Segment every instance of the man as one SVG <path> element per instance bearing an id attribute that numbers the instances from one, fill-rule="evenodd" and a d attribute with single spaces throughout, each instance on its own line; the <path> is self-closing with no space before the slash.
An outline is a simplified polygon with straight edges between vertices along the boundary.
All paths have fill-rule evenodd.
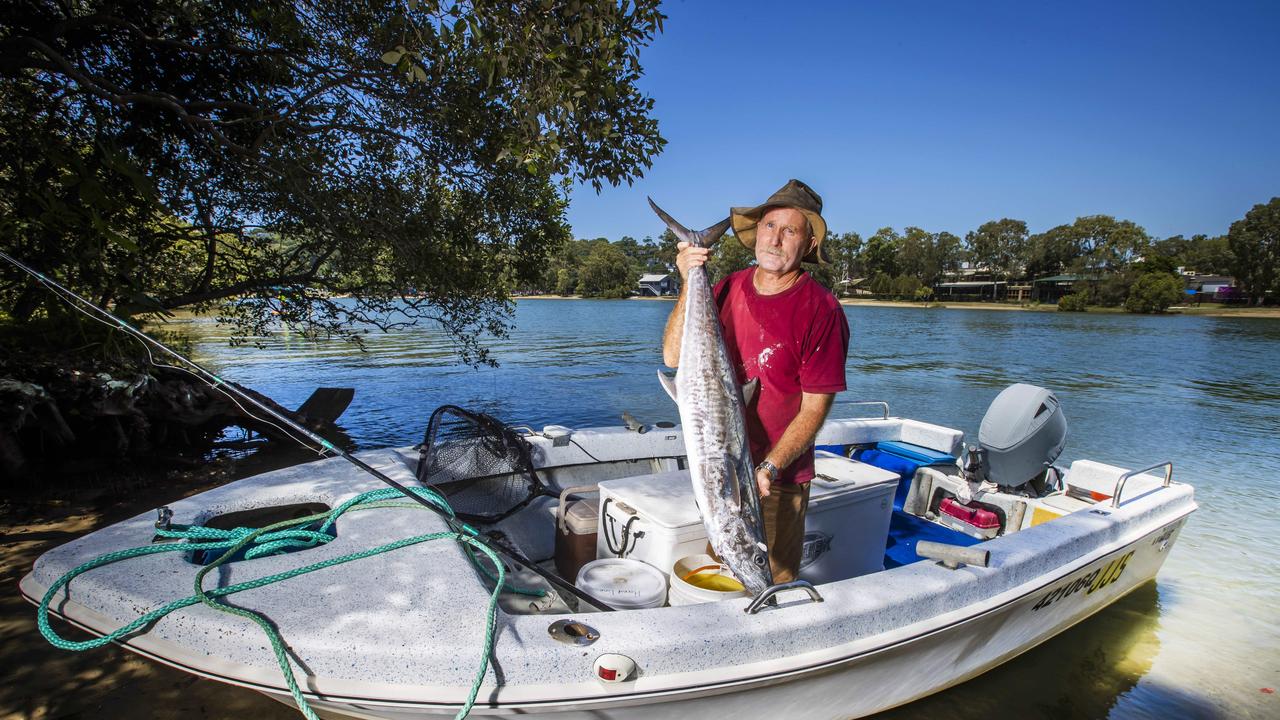
<path id="1" fill-rule="evenodd" d="M 814 468 L 813 442 L 831 407 L 835 394 L 846 389 L 845 375 L 849 330 L 844 312 L 834 296 L 802 270 L 802 262 L 829 262 L 821 245 L 826 233 L 821 197 L 801 181 L 791 180 L 760 206 L 730 209 L 734 234 L 747 248 L 754 248 L 757 264 L 720 280 L 714 289 L 721 329 L 740 384 L 759 377 L 760 388 L 746 411 L 746 422 L 759 492 L 772 573 L 776 584 L 796 579 L 803 548 L 804 520 Z M 671 368 L 679 364 L 685 295 L 683 283 L 681 294 L 667 322 L 663 343 L 664 362 Z M 690 267 L 705 264 L 711 250 L 678 243 L 677 266 L 684 280 Z"/>

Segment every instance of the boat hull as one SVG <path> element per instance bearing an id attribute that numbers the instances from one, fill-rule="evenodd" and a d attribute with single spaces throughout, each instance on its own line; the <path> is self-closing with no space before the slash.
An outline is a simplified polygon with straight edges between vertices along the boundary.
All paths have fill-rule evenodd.
<path id="1" fill-rule="evenodd" d="M 470 715 L 515 715 L 573 720 L 599 719 L 644 720 L 667 717 L 694 720 L 722 720 L 727 717 L 775 716 L 821 720 L 861 717 L 902 705 L 969 680 L 1012 659 L 1094 615 L 1142 585 L 1153 580 L 1177 538 L 1186 519 L 1184 515 L 1127 544 L 1114 549 L 1015 598 L 1009 599 L 981 612 L 888 645 L 831 662 L 790 670 L 768 677 L 651 694 L 629 694 L 607 699 L 484 706 L 478 703 Z M 321 718 L 453 718 L 458 706 L 354 703 L 316 699 L 310 702 Z M 289 695 L 267 692 L 269 696 L 291 706 Z"/>
<path id="2" fill-rule="evenodd" d="M 748 717 L 848 718 L 886 710 L 963 682 L 1030 649 L 1092 615 L 1155 576 L 1196 503 L 1190 486 L 1140 474 L 1130 480 L 1122 503 L 1084 503 L 1075 512 L 984 542 L 990 566 L 947 569 L 928 560 L 818 586 L 826 602 L 814 603 L 801 593 L 781 596 L 782 604 L 747 615 L 745 600 L 629 611 L 565 615 L 553 612 L 500 614 L 488 667 L 472 715 L 518 714 L 563 718 Z M 240 593 L 235 602 L 270 616 L 297 660 L 296 675 L 314 709 L 331 718 L 452 718 L 460 710 L 475 679 L 488 586 L 453 541 L 441 540 Z M 197 604 L 172 613 L 146 630 L 119 641 L 128 649 L 196 675 L 244 687 L 292 704 L 279 668 L 258 627 Z M 50 611 L 100 636 L 129 623 L 143 609 L 164 605 L 189 595 L 193 566 L 173 552 L 107 566 L 78 578 L 50 598 Z M 327 460 L 246 479 L 170 505 L 176 522 L 199 525 L 212 514 L 315 500 L 334 508 L 353 495 L 379 486 Z M 418 509 L 393 507 L 343 516 L 335 539 L 294 556 L 269 556 L 223 568 L 219 582 L 240 582 L 445 528 L 439 519 Z M 645 434 L 607 429 L 574 432 L 578 445 L 555 446 L 551 440 L 531 439 L 542 467 L 631 476 L 684 454 L 678 431 Z M 61 575 L 100 555 L 136 546 L 154 535 L 153 515 L 143 514 L 46 552 L 20 586 L 35 603 Z M 938 447 L 959 445 L 959 432 L 889 418 L 831 422 L 827 432 L 837 444 L 897 439 Z M 591 662 L 601 653 L 623 653 L 640 668 L 634 677 L 612 685 L 597 681 Z M 587 621 L 600 635 L 590 647 L 566 645 L 549 636 L 548 627 L 561 618 Z M 411 479 L 413 462 L 404 450 L 366 454 L 368 464 Z M 525 515 L 550 531 L 547 507 L 529 507 Z"/>

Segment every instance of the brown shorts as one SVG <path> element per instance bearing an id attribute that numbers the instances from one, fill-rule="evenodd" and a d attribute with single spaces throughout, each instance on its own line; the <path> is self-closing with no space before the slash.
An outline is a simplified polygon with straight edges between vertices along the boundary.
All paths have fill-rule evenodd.
<path id="1" fill-rule="evenodd" d="M 774 482 L 769 497 L 761 498 L 761 508 L 774 584 L 789 582 L 797 578 L 803 550 L 805 516 L 810 494 L 810 483 L 799 484 L 783 484 Z M 718 560 L 717 555 L 708 543 L 707 554 Z"/>
<path id="2" fill-rule="evenodd" d="M 805 526 L 805 517 L 810 494 L 810 483 L 797 484 L 782 484 L 775 482 L 768 497 L 761 498 L 761 508 L 765 529 L 771 569 L 775 585 L 797 579 L 802 554 Z"/>

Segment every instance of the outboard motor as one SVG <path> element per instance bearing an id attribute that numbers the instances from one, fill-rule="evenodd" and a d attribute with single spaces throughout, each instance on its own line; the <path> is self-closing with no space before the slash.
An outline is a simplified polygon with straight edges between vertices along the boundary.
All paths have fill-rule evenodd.
<path id="1" fill-rule="evenodd" d="M 1050 390 L 1026 384 L 1014 384 L 1002 391 L 992 402 L 981 422 L 978 439 L 986 478 L 999 486 L 1017 488 L 1041 477 L 1058 457 L 1065 446 L 1067 435 L 1067 425 L 1064 414 L 1055 395 Z"/>

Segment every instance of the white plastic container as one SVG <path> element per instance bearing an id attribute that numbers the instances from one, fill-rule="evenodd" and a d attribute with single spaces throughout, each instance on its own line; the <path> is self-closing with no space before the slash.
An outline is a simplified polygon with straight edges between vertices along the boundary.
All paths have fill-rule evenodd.
<path id="1" fill-rule="evenodd" d="M 734 578 L 727 567 L 717 562 L 710 555 L 700 554 L 682 558 L 676 561 L 670 571 L 670 588 L 668 596 L 669 604 L 673 606 L 697 604 L 750 596 L 749 592 Z M 728 581 L 740 589 L 734 590 L 720 590 L 707 587 L 708 582 L 699 582 L 699 578 L 705 578 L 712 575 Z"/>
<path id="2" fill-rule="evenodd" d="M 837 581 L 882 570 L 892 509 L 892 497 L 899 479 L 896 473 L 824 451 L 817 451 L 805 527 L 804 549 L 799 577 L 817 584 Z M 693 493 L 688 470 L 610 480 L 600 483 L 600 525 L 597 537 L 597 557 L 621 557 L 643 561 L 667 573 L 680 558 L 707 553 L 707 536 Z"/>
<path id="3" fill-rule="evenodd" d="M 667 596 L 667 584 L 665 575 L 647 564 L 633 560 L 607 558 L 590 562 L 583 566 L 577 576 L 575 584 L 579 589 L 617 610 L 652 608 L 664 606 Z"/>
<path id="4" fill-rule="evenodd" d="M 833 582 L 882 570 L 894 495 L 898 480 L 898 474 L 824 451 L 816 451 L 815 456 L 815 477 L 811 485 L 809 506 L 806 515 L 804 547 L 799 577 L 815 584 Z"/>
<path id="5" fill-rule="evenodd" d="M 693 495 L 690 476 L 687 470 L 623 478 L 600 482 L 599 527 L 596 546 L 597 558 L 624 557 L 641 561 L 667 573 L 678 558 L 706 553 L 706 532 Z"/>

